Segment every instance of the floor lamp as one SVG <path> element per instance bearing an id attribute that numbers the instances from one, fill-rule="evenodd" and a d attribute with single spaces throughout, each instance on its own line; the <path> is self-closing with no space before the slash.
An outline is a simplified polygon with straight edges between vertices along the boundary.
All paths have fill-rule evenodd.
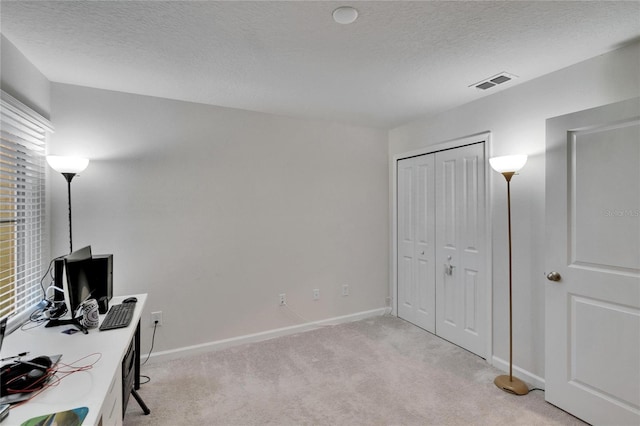
<path id="1" fill-rule="evenodd" d="M 509 375 L 500 375 L 494 380 L 494 384 L 502 390 L 518 395 L 525 395 L 530 391 L 524 382 L 517 378 L 513 377 L 512 371 L 513 365 L 513 320 L 512 297 L 512 246 L 511 223 L 511 208 L 510 185 L 511 178 L 524 166 L 527 160 L 527 155 L 511 155 L 509 156 L 494 157 L 489 160 L 491 166 L 495 171 L 500 173 L 505 177 L 507 184 L 508 233 L 509 255 Z"/>
<path id="2" fill-rule="evenodd" d="M 77 174 L 85 170 L 89 164 L 89 160 L 85 158 L 58 156 L 47 156 L 47 161 L 51 168 L 62 174 L 65 178 L 67 182 L 68 192 L 68 208 L 69 230 L 69 237 L 70 253 L 73 252 L 72 237 L 72 219 L 71 196 L 71 181 Z"/>

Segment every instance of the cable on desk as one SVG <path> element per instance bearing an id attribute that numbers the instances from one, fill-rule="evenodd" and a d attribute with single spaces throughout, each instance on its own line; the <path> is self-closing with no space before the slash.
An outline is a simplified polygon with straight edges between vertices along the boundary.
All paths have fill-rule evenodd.
<path id="1" fill-rule="evenodd" d="M 69 364 L 58 362 L 56 369 L 52 368 L 48 369 L 45 375 L 42 376 L 42 380 L 51 379 L 50 381 L 44 384 L 44 386 L 39 389 L 34 389 L 28 399 L 22 401 L 11 405 L 11 409 L 16 408 L 30 401 L 45 390 L 56 386 L 65 378 L 74 373 L 89 370 L 101 359 L 102 355 L 101 353 L 92 353 Z M 96 360 L 85 365 L 77 366 L 75 364 L 92 356 L 97 356 Z M 63 370 L 58 366 L 61 366 L 69 370 Z M 24 388 L 20 393 L 26 392 Z M 61 373 L 61 377 L 55 376 Z"/>
<path id="2" fill-rule="evenodd" d="M 43 375 L 37 378 L 25 388 L 23 381 L 29 377 L 29 372 L 27 371 L 23 372 L 19 371 L 19 375 L 9 379 L 4 384 L 6 392 L 10 394 L 28 393 L 37 391 L 43 388 L 48 380 L 55 374 L 55 370 L 51 367 L 47 368 L 43 365 L 39 368 L 43 371 Z M 18 361 L 14 364 L 10 364 L 5 371 L 10 371 L 15 366 L 17 367 L 22 361 Z M 17 385 L 17 388 L 12 388 Z"/>
<path id="3" fill-rule="evenodd" d="M 73 373 L 90 370 L 94 365 L 100 361 L 102 354 L 97 352 L 95 352 L 78 359 L 68 364 L 60 362 L 57 364 L 71 370 L 66 371 L 62 370 L 63 369 L 58 368 L 57 372 L 65 375 L 63 378 Z M 97 356 L 96 360 L 84 365 L 76 366 L 76 364 L 92 356 Z"/>
<path id="4" fill-rule="evenodd" d="M 44 323 L 48 320 L 44 314 L 44 309 L 37 309 L 30 315 L 28 320 L 19 328 L 24 331 L 32 329 L 38 327 Z"/>

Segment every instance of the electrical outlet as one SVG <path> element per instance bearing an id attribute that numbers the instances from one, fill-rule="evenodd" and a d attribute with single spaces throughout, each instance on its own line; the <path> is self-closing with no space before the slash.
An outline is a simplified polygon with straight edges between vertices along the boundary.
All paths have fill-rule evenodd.
<path id="1" fill-rule="evenodd" d="M 162 311 L 158 311 L 154 312 L 151 312 L 151 327 L 154 327 L 156 324 L 157 321 L 157 326 L 162 326 L 163 321 L 162 320 Z"/>
<path id="2" fill-rule="evenodd" d="M 286 305 L 286 295 L 287 294 L 283 293 L 279 295 L 279 305 L 284 306 L 282 305 Z"/>
<path id="3" fill-rule="evenodd" d="M 349 294 L 349 285 L 346 284 L 342 286 L 342 296 L 348 296 Z"/>
<path id="4" fill-rule="evenodd" d="M 313 300 L 319 300 L 320 298 L 320 290 L 318 289 L 313 289 Z"/>

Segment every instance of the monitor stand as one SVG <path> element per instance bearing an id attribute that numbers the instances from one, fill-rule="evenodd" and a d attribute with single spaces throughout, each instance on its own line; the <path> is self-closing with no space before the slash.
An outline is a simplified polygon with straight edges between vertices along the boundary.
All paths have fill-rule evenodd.
<path id="1" fill-rule="evenodd" d="M 74 318 L 72 319 L 50 319 L 45 326 L 45 328 L 55 327 L 59 326 L 68 325 L 73 325 L 85 334 L 89 334 L 87 328 L 83 326 L 79 318 Z"/>

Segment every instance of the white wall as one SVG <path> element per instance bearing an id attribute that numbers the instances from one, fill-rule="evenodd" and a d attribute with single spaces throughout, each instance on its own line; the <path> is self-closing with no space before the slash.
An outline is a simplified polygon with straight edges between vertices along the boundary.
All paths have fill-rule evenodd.
<path id="1" fill-rule="evenodd" d="M 2 90 L 6 92 L 40 114 L 45 118 L 49 118 L 50 104 L 50 82 L 10 41 L 0 34 L 0 85 Z"/>
<path id="2" fill-rule="evenodd" d="M 397 154 L 484 131 L 492 131 L 492 156 L 520 153 L 529 154 L 529 162 L 512 183 L 513 246 L 514 266 L 514 365 L 544 379 L 544 278 L 545 148 L 545 119 L 630 98 L 640 95 L 640 44 L 637 43 L 483 98 L 434 117 L 416 121 L 392 130 L 389 139 L 389 158 Z M 490 185 L 493 235 L 493 355 L 508 362 L 509 356 L 508 323 L 508 271 L 506 212 L 506 185 L 502 176 L 492 173 L 492 181 Z"/>
<path id="3" fill-rule="evenodd" d="M 74 249 L 91 243 L 94 253 L 114 253 L 114 292 L 118 294 L 149 292 L 148 306 L 143 316 L 146 350 L 150 340 L 149 311 L 164 311 L 164 325 L 156 336 L 155 352 L 295 325 L 301 322 L 278 304 L 278 293 L 286 293 L 290 307 L 312 321 L 384 307 L 388 289 L 388 215 L 387 132 L 378 130 L 305 120 L 53 83 L 52 88 L 52 120 L 57 128 L 51 144 L 51 153 L 84 155 L 91 159 L 90 167 L 72 182 Z M 66 188 L 64 178 L 52 176 L 52 254 L 68 253 Z M 342 284 L 350 285 L 351 295 L 343 298 L 340 294 Z M 312 301 L 313 288 L 320 288 L 321 300 Z"/>

